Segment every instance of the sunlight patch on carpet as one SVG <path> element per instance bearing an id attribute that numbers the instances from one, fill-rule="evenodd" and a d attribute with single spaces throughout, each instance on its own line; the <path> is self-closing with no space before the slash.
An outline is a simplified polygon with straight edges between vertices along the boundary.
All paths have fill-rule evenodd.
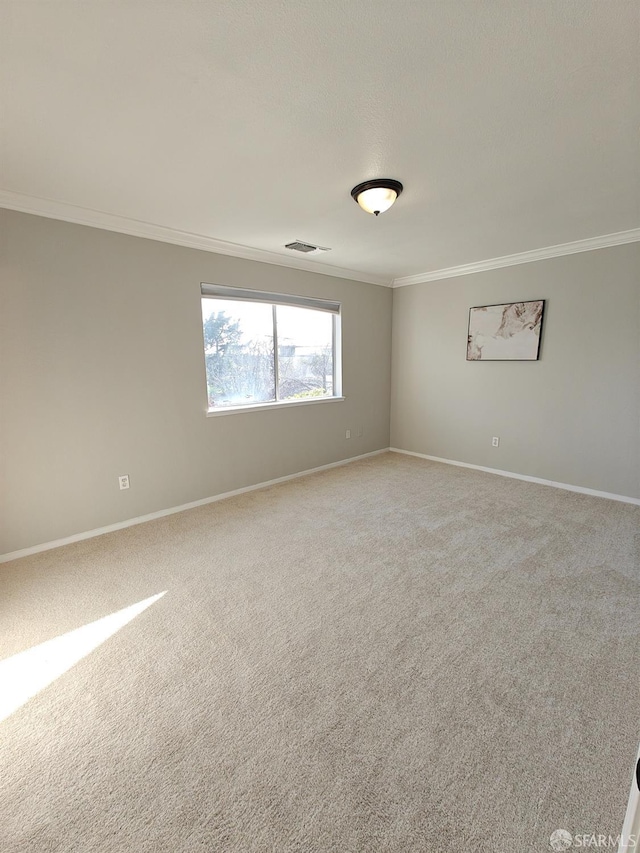
<path id="1" fill-rule="evenodd" d="M 0 721 L 4 720 L 29 700 L 76 664 L 146 609 L 166 594 L 164 591 L 118 611 L 0 661 Z"/>

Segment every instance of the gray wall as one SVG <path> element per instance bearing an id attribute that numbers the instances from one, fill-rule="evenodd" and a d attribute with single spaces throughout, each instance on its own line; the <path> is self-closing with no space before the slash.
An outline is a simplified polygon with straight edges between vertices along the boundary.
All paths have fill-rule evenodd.
<path id="1" fill-rule="evenodd" d="M 640 499 L 640 244 L 636 243 L 402 288 L 394 291 L 393 319 L 391 444 L 398 448 Z M 547 299 L 539 362 L 466 362 L 465 354 L 469 307 L 540 298 Z M 500 448 L 491 448 L 491 436 L 500 436 Z"/>
<path id="2" fill-rule="evenodd" d="M 13 212 L 0 209 L 0 550 L 1 554 L 379 449 L 389 445 L 391 304 L 393 295 L 389 288 L 228 257 Z M 200 281 L 335 299 L 342 302 L 344 401 L 207 418 L 200 296 Z M 131 490 L 120 492 L 116 478 L 125 472 L 131 476 Z M 355 438 L 356 428 L 363 427 L 363 438 Z M 347 427 L 355 437 L 344 439 Z"/>

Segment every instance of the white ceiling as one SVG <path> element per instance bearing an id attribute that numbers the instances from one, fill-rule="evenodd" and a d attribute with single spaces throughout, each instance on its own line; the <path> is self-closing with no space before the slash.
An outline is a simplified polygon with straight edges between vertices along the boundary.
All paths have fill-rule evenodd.
<path id="1" fill-rule="evenodd" d="M 640 164 L 637 132 L 640 121 L 640 6 L 633 0 L 235 0 L 119 0 L 0 0 L 3 124 L 0 176 L 1 204 L 72 218 L 77 207 L 281 254 L 285 263 L 292 255 L 282 246 L 294 238 L 331 247 L 332 251 L 307 260 L 308 265 L 334 265 L 368 279 L 386 281 L 640 227 Z M 364 213 L 348 195 L 353 184 L 377 176 L 400 179 L 406 189 L 394 208 L 377 219 Z"/>

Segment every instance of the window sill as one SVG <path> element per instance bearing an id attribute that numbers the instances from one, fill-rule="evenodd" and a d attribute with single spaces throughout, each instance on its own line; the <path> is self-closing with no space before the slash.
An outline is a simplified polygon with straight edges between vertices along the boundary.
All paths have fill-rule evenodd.
<path id="1" fill-rule="evenodd" d="M 310 399 L 273 402 L 231 407 L 223 407 L 208 410 L 206 416 L 213 417 L 235 414 L 244 412 L 286 408 L 297 406 L 318 405 L 317 404 L 338 402 L 346 400 L 344 396 L 335 396 L 331 397 L 315 398 Z"/>

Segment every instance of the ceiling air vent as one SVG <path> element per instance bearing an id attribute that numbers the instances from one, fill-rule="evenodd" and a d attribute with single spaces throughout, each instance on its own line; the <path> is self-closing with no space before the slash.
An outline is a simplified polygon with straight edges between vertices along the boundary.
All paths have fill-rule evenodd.
<path id="1" fill-rule="evenodd" d="M 295 241 L 285 245 L 285 248 L 295 251 L 298 251 L 304 253 L 308 253 L 318 251 L 329 251 L 328 247 L 322 247 L 304 242 L 300 241 Z"/>

